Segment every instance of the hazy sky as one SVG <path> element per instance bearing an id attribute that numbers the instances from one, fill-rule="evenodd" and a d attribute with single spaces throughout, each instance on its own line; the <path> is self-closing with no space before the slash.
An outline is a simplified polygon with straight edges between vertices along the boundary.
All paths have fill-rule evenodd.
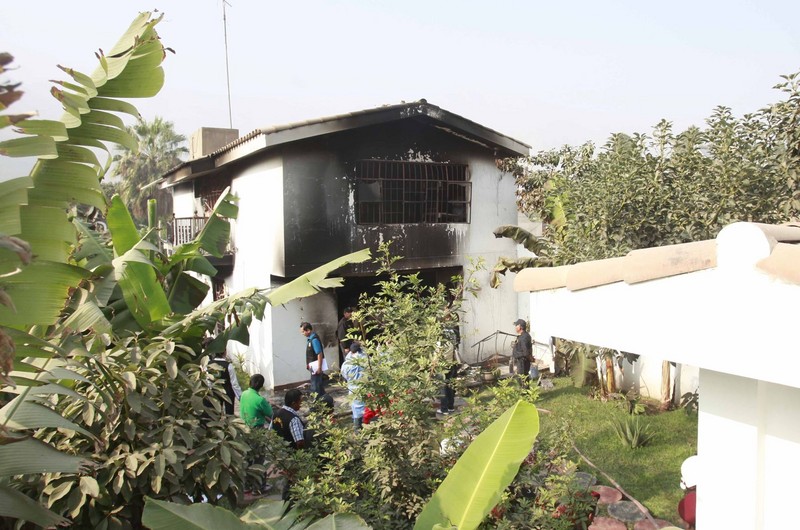
<path id="1" fill-rule="evenodd" d="M 678 129 L 703 122 L 717 104 L 731 106 L 737 115 L 753 111 L 780 97 L 771 87 L 800 66 L 800 1 L 573 1 L 301 0 L 277 2 L 269 0 L 231 0 L 227 13 L 233 124 L 242 134 L 267 126 L 424 98 L 429 102 L 532 145 L 533 151 L 592 140 L 602 144 L 611 132 L 648 132 L 661 117 L 673 121 Z M 134 101 L 146 119 L 159 115 L 174 122 L 178 131 L 188 135 L 200 126 L 228 127 L 222 0 L 120 0 L 84 1 L 25 0 L 3 3 L 3 47 L 17 58 L 12 78 L 23 83 L 26 95 L 13 110 L 38 110 L 44 118 L 59 118 L 60 105 L 49 96 L 49 79 L 63 79 L 55 64 L 62 64 L 90 74 L 96 66 L 95 49 L 109 50 L 139 11 L 158 9 L 166 14 L 158 29 L 164 43 L 176 51 L 165 59 L 166 85 L 155 99 Z"/>

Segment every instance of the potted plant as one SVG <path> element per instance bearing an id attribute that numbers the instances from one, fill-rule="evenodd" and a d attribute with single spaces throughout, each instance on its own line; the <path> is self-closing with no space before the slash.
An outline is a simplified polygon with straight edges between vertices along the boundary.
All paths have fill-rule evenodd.
<path id="1" fill-rule="evenodd" d="M 500 358 L 498 354 L 495 353 L 481 364 L 480 377 L 482 382 L 487 383 L 492 383 L 499 379 L 500 374 L 499 363 Z"/>

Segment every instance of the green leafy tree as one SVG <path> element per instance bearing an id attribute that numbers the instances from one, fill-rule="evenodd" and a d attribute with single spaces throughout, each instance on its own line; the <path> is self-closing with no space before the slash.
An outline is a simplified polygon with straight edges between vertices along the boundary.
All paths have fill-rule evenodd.
<path id="1" fill-rule="evenodd" d="M 116 164 L 114 171 L 121 179 L 121 195 L 137 222 L 143 225 L 147 218 L 147 199 L 156 199 L 159 208 L 158 216 L 163 218 L 171 214 L 171 204 L 169 195 L 155 186 L 149 186 L 170 169 L 178 165 L 188 150 L 185 146 L 186 136 L 176 133 L 173 123 L 157 116 L 150 122 L 140 117 L 135 125 L 127 128 L 127 132 L 137 140 L 138 149 L 127 149 L 113 158 Z"/>
<path id="2" fill-rule="evenodd" d="M 776 223 L 798 218 L 800 211 L 800 80 L 797 74 L 791 74 L 777 87 L 786 99 L 737 119 L 727 107 L 716 108 L 703 129 L 692 127 L 675 135 L 670 123 L 662 120 L 650 134 L 613 134 L 600 151 L 591 144 L 538 153 L 531 157 L 503 161 L 502 166 L 515 174 L 518 186 L 518 205 L 521 211 L 544 222 L 544 234 L 536 249 L 539 265 L 560 265 L 624 255 L 630 250 L 713 238 L 724 225 L 737 221 Z"/>

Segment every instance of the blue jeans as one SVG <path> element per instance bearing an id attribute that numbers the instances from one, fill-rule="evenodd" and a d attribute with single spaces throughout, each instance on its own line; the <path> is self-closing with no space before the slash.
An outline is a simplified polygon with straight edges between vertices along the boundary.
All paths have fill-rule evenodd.
<path id="1" fill-rule="evenodd" d="M 312 373 L 310 376 L 310 391 L 320 397 L 325 394 L 324 384 L 323 379 L 323 373 L 315 374 Z"/>

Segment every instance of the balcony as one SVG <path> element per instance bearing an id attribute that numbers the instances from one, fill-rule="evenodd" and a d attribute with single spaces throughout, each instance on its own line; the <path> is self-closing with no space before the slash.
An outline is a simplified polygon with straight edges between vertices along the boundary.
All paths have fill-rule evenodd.
<path id="1" fill-rule="evenodd" d="M 180 218 L 176 217 L 172 221 L 170 242 L 174 246 L 178 246 L 192 241 L 195 237 L 203 228 L 208 221 L 208 217 L 184 217 Z"/>
<path id="2" fill-rule="evenodd" d="M 168 246 L 169 246 L 168 252 L 171 253 L 174 248 L 186 243 L 192 242 L 208 221 L 208 217 L 174 217 L 168 230 L 169 238 Z M 227 256 L 234 255 L 233 234 L 232 232 L 226 248 L 222 249 L 222 253 Z"/>

